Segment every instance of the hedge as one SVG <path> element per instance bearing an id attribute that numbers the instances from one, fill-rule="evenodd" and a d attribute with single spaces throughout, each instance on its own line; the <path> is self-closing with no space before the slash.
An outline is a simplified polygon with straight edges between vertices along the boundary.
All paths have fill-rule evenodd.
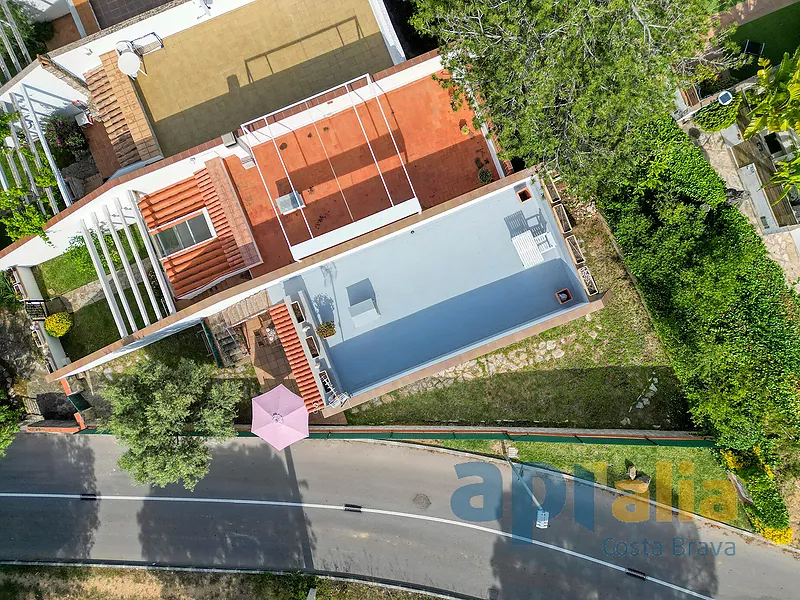
<path id="1" fill-rule="evenodd" d="M 722 451 L 721 454 L 728 469 L 737 475 L 746 486 L 753 503 L 744 505 L 745 511 L 758 532 L 766 538 L 776 543 L 783 544 L 789 544 L 792 540 L 792 530 L 790 524 L 790 516 L 774 477 L 771 467 L 763 461 L 760 450 L 756 446 L 752 451 L 741 455 L 730 451 Z"/>
<path id="2" fill-rule="evenodd" d="M 727 128 L 735 123 L 742 100 L 742 95 L 738 93 L 733 95 L 732 101 L 727 105 L 723 105 L 716 101 L 697 112 L 693 117 L 694 122 L 703 130 L 709 132 L 715 132 Z"/>
<path id="3" fill-rule="evenodd" d="M 761 239 L 744 216 L 726 202 L 725 184 L 713 170 L 701 152 L 670 118 L 663 120 L 642 133 L 643 158 L 621 183 L 607 189 L 597 200 L 625 256 L 626 263 L 636 278 L 657 330 L 683 387 L 696 426 L 716 436 L 718 447 L 749 453 L 755 446 L 777 454 L 776 464 L 788 473 L 800 469 L 800 399 L 797 392 L 800 373 L 800 299 L 786 283 L 781 268 L 769 258 Z M 779 507 L 776 483 L 749 473 L 755 492 L 769 506 L 773 499 Z M 766 508 L 759 514 L 764 528 L 781 522 Z"/>

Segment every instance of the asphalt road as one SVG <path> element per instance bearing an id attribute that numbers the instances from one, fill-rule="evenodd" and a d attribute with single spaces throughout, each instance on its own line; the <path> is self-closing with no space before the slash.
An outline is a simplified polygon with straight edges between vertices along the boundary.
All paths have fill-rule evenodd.
<path id="1" fill-rule="evenodd" d="M 483 466 L 488 477 L 502 478 L 503 497 L 496 493 L 472 500 L 485 522 L 468 522 L 463 499 L 450 502 L 457 488 L 482 481 L 477 477 L 458 478 L 455 466 L 471 459 L 419 448 L 348 441 L 327 442 L 306 440 L 279 454 L 257 439 L 246 439 L 215 447 L 211 472 L 191 494 L 176 485 L 162 490 L 134 486 L 115 464 L 121 451 L 108 436 L 19 435 L 0 464 L 0 560 L 75 560 L 120 561 L 177 566 L 297 569 L 348 574 L 407 583 L 475 598 L 510 599 L 553 598 L 797 598 L 800 585 L 800 563 L 796 554 L 701 521 L 657 522 L 653 511 L 645 523 L 621 523 L 612 514 L 611 505 L 617 494 L 568 481 L 560 492 L 556 480 L 548 480 L 546 505 L 565 504 L 546 530 L 533 528 L 531 503 L 518 485 L 513 503 L 512 474 L 507 465 Z M 533 488 L 538 498 L 546 498 L 544 480 L 535 478 Z M 534 544 L 510 537 L 513 521 L 516 535 L 535 540 Z M 362 512 L 341 510 L 345 503 L 364 507 Z M 623 569 L 635 569 L 650 578 L 643 581 Z M 81 499 L 79 494 L 98 494 L 99 500 Z M 661 546 L 661 555 L 654 555 L 657 541 Z M 648 542 L 648 556 L 643 555 L 645 538 Z"/>

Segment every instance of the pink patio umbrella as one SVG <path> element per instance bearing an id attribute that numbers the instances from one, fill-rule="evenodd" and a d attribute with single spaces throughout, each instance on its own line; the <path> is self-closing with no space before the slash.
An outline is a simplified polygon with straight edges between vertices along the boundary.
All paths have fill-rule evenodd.
<path id="1" fill-rule="evenodd" d="M 282 384 L 273 389 L 252 399 L 252 421 L 251 432 L 263 439 L 279 451 L 293 443 L 309 436 L 308 421 L 308 412 L 302 398 L 292 392 Z"/>

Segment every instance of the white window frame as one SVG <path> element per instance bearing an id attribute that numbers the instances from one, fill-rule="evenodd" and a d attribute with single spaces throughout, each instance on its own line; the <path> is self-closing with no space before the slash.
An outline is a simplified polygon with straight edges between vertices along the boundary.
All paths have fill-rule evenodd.
<path id="1" fill-rule="evenodd" d="M 193 212 L 176 219 L 149 231 L 155 245 L 162 259 L 175 256 L 217 238 L 217 234 L 206 207 Z M 165 254 L 162 249 L 161 244 L 155 235 L 167 229 L 172 228 L 181 223 L 192 219 L 202 214 L 204 216 L 211 235 L 211 237 L 176 251 L 169 254 Z M 190 234 L 194 237 L 190 229 Z"/>

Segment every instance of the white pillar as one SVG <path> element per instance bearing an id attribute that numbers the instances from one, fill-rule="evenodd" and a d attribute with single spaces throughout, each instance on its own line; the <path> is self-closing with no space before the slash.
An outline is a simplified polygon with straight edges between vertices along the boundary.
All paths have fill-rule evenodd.
<path id="1" fill-rule="evenodd" d="M 120 255 L 121 262 L 126 275 L 131 286 L 131 290 L 133 294 L 145 326 L 150 325 L 150 320 L 137 283 L 134 278 L 133 272 L 120 239 L 112 221 L 108 205 L 103 205 L 103 213 L 110 230 L 111 235 Z M 132 254 L 136 255 L 136 247 L 131 243 Z M 121 216 L 124 224 L 124 216 Z"/>
<path id="2" fill-rule="evenodd" d="M 41 172 L 43 165 L 39 153 L 27 124 L 27 122 L 23 115 L 15 93 L 11 91 L 10 95 L 13 106 L 19 117 L 19 121 L 25 136 L 28 146 L 33 154 L 36 167 Z M 47 186 L 44 190 L 55 216 L 59 211 L 52 189 Z"/>
<path id="3" fill-rule="evenodd" d="M 72 205 L 72 197 L 55 162 L 40 124 L 36 113 L 31 101 L 28 91 L 27 86 L 23 83 L 21 87 L 37 134 L 41 142 L 50 166 L 57 181 L 58 186 L 65 203 L 68 206 Z"/>
<path id="4" fill-rule="evenodd" d="M 72 17 L 81 38 L 87 37 L 86 31 L 74 5 L 74 0 L 67 0 L 68 9 Z M 90 3 L 87 4 L 91 7 Z"/>
<path id="5" fill-rule="evenodd" d="M 5 170 L 0 165 L 0 184 L 2 185 L 3 191 L 8 191 L 9 188 L 9 184 L 5 173 Z"/>
<path id="6" fill-rule="evenodd" d="M 162 269 L 161 263 L 153 245 L 148 229 L 139 210 L 134 191 L 128 190 L 128 202 L 133 210 L 139 231 L 149 257 L 165 301 L 167 304 L 170 314 L 175 314 L 176 308 L 172 296 L 171 288 L 168 284 Z"/>
<path id="7" fill-rule="evenodd" d="M 7 35 L 3 26 L 2 22 L 0 20 L 0 38 L 3 42 L 6 48 L 14 66 L 17 72 L 21 71 L 22 69 L 21 65 L 12 45 Z"/>
<path id="8" fill-rule="evenodd" d="M 0 0 L 0 4 L 5 15 L 8 23 L 24 57 L 27 59 L 26 66 L 32 62 L 31 57 L 25 44 L 15 20 L 9 8 L 6 0 Z"/>
<path id="9" fill-rule="evenodd" d="M 136 248 L 133 237 L 126 219 L 119 199 L 115 197 L 114 199 L 115 207 L 120 215 L 122 220 L 123 228 L 127 239 L 133 251 L 134 260 L 136 264 L 147 292 L 156 316 L 157 320 L 163 319 L 161 308 L 155 296 L 154 290 L 147 275 L 146 270 L 139 254 L 135 249 Z M 158 268 L 157 265 L 153 265 L 154 269 Z"/>
<path id="10" fill-rule="evenodd" d="M 114 320 L 121 337 L 126 337 L 128 333 L 121 313 L 114 297 L 114 294 L 104 270 L 92 238 L 87 228 L 85 221 L 81 220 L 81 227 L 86 246 L 97 274 Z"/>
<path id="11" fill-rule="evenodd" d="M 92 221 L 98 236 L 98 240 L 117 291 L 117 294 L 122 305 L 132 332 L 138 331 L 138 327 L 120 281 L 105 240 L 103 231 L 99 223 L 96 213 L 92 212 L 91 215 Z"/>
<path id="12" fill-rule="evenodd" d="M 5 61 L 4 57 L 0 56 L 0 68 L 5 76 L 7 81 L 9 81 L 13 78 L 8 67 Z"/>

